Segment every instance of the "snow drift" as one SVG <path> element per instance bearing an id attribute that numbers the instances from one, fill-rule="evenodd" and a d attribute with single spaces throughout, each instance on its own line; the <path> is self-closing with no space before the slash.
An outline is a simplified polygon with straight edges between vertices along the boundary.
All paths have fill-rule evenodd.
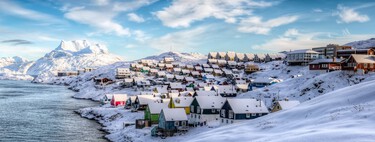
<path id="1" fill-rule="evenodd" d="M 292 141 L 345 141 L 349 142 L 354 141 L 371 141 L 375 139 L 375 131 L 373 131 L 375 126 L 375 116 L 373 112 L 375 108 L 375 90 L 373 89 L 375 86 L 375 81 L 369 81 L 334 91 L 318 97 L 314 99 L 301 104 L 293 109 L 278 112 L 246 122 L 223 127 L 199 134 L 199 135 L 191 137 L 190 141 L 273 141 L 277 142 L 287 141 L 291 142 Z"/>

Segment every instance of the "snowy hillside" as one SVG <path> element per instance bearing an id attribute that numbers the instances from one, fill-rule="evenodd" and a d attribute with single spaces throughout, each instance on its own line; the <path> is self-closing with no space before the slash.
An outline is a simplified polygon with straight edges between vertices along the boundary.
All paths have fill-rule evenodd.
<path id="1" fill-rule="evenodd" d="M 281 100 L 287 98 L 291 100 L 298 100 L 301 102 L 307 101 L 316 97 L 330 92 L 338 89 L 357 84 L 363 82 L 370 81 L 375 79 L 375 73 L 370 73 L 365 75 L 361 75 L 348 73 L 344 71 L 338 71 L 322 74 L 318 74 L 310 73 L 308 67 L 291 66 L 287 66 L 279 62 L 269 62 L 271 63 L 262 64 L 258 65 L 265 70 L 258 72 L 251 75 L 253 79 L 264 77 L 274 77 L 278 79 L 282 80 L 282 82 L 274 84 L 270 86 L 264 88 L 258 89 L 245 93 L 239 95 L 239 97 L 248 98 L 260 98 L 265 102 L 268 107 L 271 107 L 273 98 Z"/>
<path id="2" fill-rule="evenodd" d="M 358 49 L 362 48 L 366 48 L 375 47 L 375 38 L 373 38 L 366 40 L 356 41 L 345 44 L 345 45 L 352 46 L 354 48 L 360 48 Z"/>
<path id="3" fill-rule="evenodd" d="M 373 141 L 375 138 L 375 131 L 373 131 L 375 126 L 375 116 L 373 112 L 375 108 L 375 90 L 373 89 L 375 86 L 375 80 L 337 90 L 318 97 L 310 101 L 303 103 L 292 109 L 275 113 L 253 120 L 247 122 L 230 125 L 192 136 L 186 139 L 192 141 L 271 141 L 275 142 L 290 141 L 327 141 L 345 141 L 349 142 L 356 141 Z"/>
<path id="4" fill-rule="evenodd" d="M 205 62 L 207 60 L 207 56 L 199 53 L 188 53 L 170 52 L 166 52 L 159 55 L 154 56 L 150 56 L 143 59 L 163 60 L 165 56 L 166 57 L 173 57 L 176 61 L 184 63 L 191 62 Z"/>
<path id="5" fill-rule="evenodd" d="M 26 73 L 32 75 L 49 74 L 61 70 L 66 70 L 68 71 L 81 69 L 86 68 L 95 68 L 106 65 L 114 63 L 123 60 L 119 56 L 108 53 L 108 49 L 104 46 L 97 44 L 91 44 L 87 41 L 83 40 L 84 41 L 74 41 L 62 41 L 57 48 L 36 61 L 30 68 Z"/>

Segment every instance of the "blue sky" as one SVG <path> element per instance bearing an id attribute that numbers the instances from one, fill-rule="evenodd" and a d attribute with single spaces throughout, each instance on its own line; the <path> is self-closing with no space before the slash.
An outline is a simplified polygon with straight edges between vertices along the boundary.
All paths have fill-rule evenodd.
<path id="1" fill-rule="evenodd" d="M 256 0 L 148 0 L 18 0 L 0 0 L 0 57 L 20 56 L 33 60 L 37 59 L 57 47 L 61 40 L 79 40 L 84 39 L 96 43 L 105 44 L 111 52 L 119 55 L 128 61 L 168 51 L 187 52 L 197 52 L 205 54 L 212 51 L 230 51 L 259 53 L 274 52 L 323 46 L 330 43 L 343 44 L 353 41 L 369 39 L 375 36 L 374 16 L 375 10 L 375 2 L 370 0 L 282 0 L 276 1 Z"/>

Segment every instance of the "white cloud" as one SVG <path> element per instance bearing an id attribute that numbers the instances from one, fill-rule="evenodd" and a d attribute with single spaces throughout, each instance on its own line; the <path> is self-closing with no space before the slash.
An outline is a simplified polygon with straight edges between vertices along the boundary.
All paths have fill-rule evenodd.
<path id="1" fill-rule="evenodd" d="M 317 8 L 312 10 L 314 11 L 312 12 L 319 13 L 323 12 L 323 10 L 318 8 Z"/>
<path id="2" fill-rule="evenodd" d="M 170 6 L 163 9 L 154 13 L 163 23 L 166 26 L 174 28 L 183 27 L 189 27 L 193 22 L 200 21 L 207 18 L 213 17 L 217 19 L 221 19 L 228 23 L 236 23 L 239 16 L 251 15 L 253 9 L 256 8 L 268 7 L 274 5 L 275 3 L 260 1 L 262 2 L 257 2 L 250 0 L 189 0 L 177 0 L 172 2 Z"/>
<path id="3" fill-rule="evenodd" d="M 131 1 L 121 1 L 115 2 L 112 4 L 110 4 L 114 6 L 111 8 L 115 11 L 119 11 L 124 12 L 132 11 L 140 8 L 144 6 L 146 6 L 152 4 L 157 1 L 159 0 L 133 0 Z"/>
<path id="4" fill-rule="evenodd" d="M 338 5 L 337 9 L 339 10 L 332 15 L 337 16 L 341 19 L 337 20 L 337 23 L 346 23 L 359 22 L 361 23 L 369 21 L 370 19 L 367 15 L 358 13 L 354 8 L 351 8 L 340 5 Z"/>
<path id="5" fill-rule="evenodd" d="M 34 45 L 35 46 L 28 45 L 14 46 L 4 45 L 0 45 L 1 52 L 0 53 L 0 57 L 4 57 L 19 56 L 24 57 L 31 60 L 35 60 L 41 57 L 45 54 L 51 51 L 51 49 L 50 48 L 42 47 Z"/>
<path id="6" fill-rule="evenodd" d="M 149 36 L 145 34 L 146 33 L 140 30 L 135 30 L 134 32 L 133 30 L 133 35 L 134 35 L 136 40 L 141 42 L 145 42 L 147 40 L 151 38 Z"/>
<path id="7" fill-rule="evenodd" d="M 1 11 L 8 14 L 32 20 L 45 22 L 54 23 L 63 23 L 63 21 L 52 16 L 51 15 L 36 11 L 24 8 L 11 1 L 4 0 L 0 0 L 0 11 Z"/>
<path id="8" fill-rule="evenodd" d="M 272 28 L 287 24 L 294 22 L 298 19 L 298 16 L 284 16 L 268 20 L 269 21 L 262 21 L 262 17 L 255 16 L 244 19 L 242 19 L 239 25 L 238 30 L 241 32 L 247 33 L 264 34 L 268 34 Z"/>
<path id="9" fill-rule="evenodd" d="M 198 44 L 202 42 L 205 34 L 207 30 L 207 27 L 200 27 L 189 30 L 185 30 L 172 33 L 169 33 L 161 37 L 150 40 L 149 45 L 151 47 L 157 49 L 161 51 L 168 51 L 171 49 L 174 51 L 184 51 L 197 47 Z"/>
<path id="10" fill-rule="evenodd" d="M 262 44 L 253 46 L 254 49 L 272 51 L 285 51 L 301 49 L 306 49 L 316 47 L 326 46 L 326 45 L 331 43 L 338 44 L 342 45 L 353 41 L 360 40 L 368 39 L 368 37 L 374 37 L 375 35 L 352 35 L 354 34 L 347 35 L 343 35 L 327 33 L 322 32 L 306 33 L 300 33 L 298 30 L 294 29 L 289 29 L 281 36 L 277 38 L 269 40 L 269 42 Z M 289 34 L 291 33 L 298 33 L 296 34 Z"/>
<path id="11" fill-rule="evenodd" d="M 69 19 L 73 20 L 80 23 L 89 25 L 95 28 L 99 29 L 99 31 L 105 33 L 109 33 L 113 32 L 120 36 L 126 35 L 130 35 L 130 32 L 128 28 L 125 28 L 120 25 L 112 20 L 116 15 L 116 14 L 108 12 L 99 11 L 91 10 L 87 10 L 81 9 L 83 10 L 68 11 L 64 16 Z"/>
<path id="12" fill-rule="evenodd" d="M 132 13 L 131 13 L 127 14 L 127 15 L 130 21 L 137 22 L 137 23 L 141 23 L 145 21 L 143 18 L 143 17 L 136 15 L 138 14 Z"/>

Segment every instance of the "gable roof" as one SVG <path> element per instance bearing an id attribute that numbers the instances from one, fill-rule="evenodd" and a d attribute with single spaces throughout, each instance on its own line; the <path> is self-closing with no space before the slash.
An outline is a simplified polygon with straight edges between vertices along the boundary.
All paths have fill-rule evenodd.
<path id="1" fill-rule="evenodd" d="M 224 103 L 226 99 L 220 96 L 196 96 L 195 98 L 197 101 L 200 107 L 200 108 L 205 109 L 220 109 Z"/>
<path id="2" fill-rule="evenodd" d="M 187 121 L 188 119 L 184 109 L 182 108 L 176 108 L 172 109 L 168 108 L 164 108 L 162 109 L 164 117 L 166 121 Z"/>
<path id="3" fill-rule="evenodd" d="M 127 94 L 113 94 L 112 99 L 115 101 L 126 101 L 127 99 Z"/>
<path id="4" fill-rule="evenodd" d="M 224 93 L 236 93 L 236 89 L 235 91 L 234 86 L 230 85 L 219 85 L 217 89 L 217 91 L 219 94 Z"/>
<path id="5" fill-rule="evenodd" d="M 218 94 L 214 91 L 196 91 L 194 92 L 198 95 L 196 96 L 215 96 Z"/>
<path id="6" fill-rule="evenodd" d="M 159 114 L 163 108 L 168 108 L 168 104 L 166 103 L 159 103 L 151 102 L 153 103 L 149 103 L 148 106 L 149 109 L 151 114 Z"/>
<path id="7" fill-rule="evenodd" d="M 156 98 L 152 95 L 137 95 L 137 96 L 139 103 L 139 104 L 146 105 L 152 102 L 154 102 L 158 100 L 158 98 Z"/>
<path id="8" fill-rule="evenodd" d="M 177 107 L 189 107 L 191 104 L 194 98 L 190 97 L 173 97 L 171 98 L 176 108 Z"/>
<path id="9" fill-rule="evenodd" d="M 375 55 L 368 55 L 356 54 L 352 54 L 351 57 L 352 58 L 358 63 L 375 63 Z"/>
<path id="10" fill-rule="evenodd" d="M 234 113 L 269 113 L 269 112 L 263 101 L 258 101 L 254 99 L 227 99 L 227 101 L 231 107 Z"/>

